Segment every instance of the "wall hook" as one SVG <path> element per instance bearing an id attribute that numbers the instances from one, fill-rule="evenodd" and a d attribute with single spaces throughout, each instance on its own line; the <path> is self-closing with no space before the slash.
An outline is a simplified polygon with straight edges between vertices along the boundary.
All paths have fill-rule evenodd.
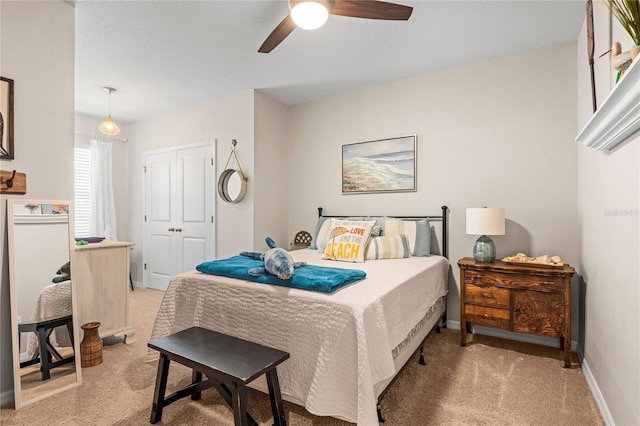
<path id="1" fill-rule="evenodd" d="M 13 187 L 14 179 L 16 174 L 16 170 L 13 170 L 12 173 L 11 177 L 5 181 L 7 188 L 11 188 Z"/>

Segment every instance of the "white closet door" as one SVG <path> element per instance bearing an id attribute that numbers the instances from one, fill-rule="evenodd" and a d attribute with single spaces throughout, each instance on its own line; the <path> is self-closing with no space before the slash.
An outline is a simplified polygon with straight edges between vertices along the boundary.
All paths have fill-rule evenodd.
<path id="1" fill-rule="evenodd" d="M 177 265 L 178 245 L 175 237 L 174 239 L 177 207 L 176 162 L 176 153 L 172 151 L 145 155 L 145 234 L 144 255 L 145 261 L 144 270 L 146 287 L 165 291 Z"/>
<path id="2" fill-rule="evenodd" d="M 195 269 L 196 265 L 206 260 L 212 260 L 215 255 L 215 226 L 214 209 L 215 175 L 214 144 L 177 149 L 165 152 L 146 154 L 145 159 L 146 172 L 145 177 L 146 194 L 145 199 L 145 246 L 144 250 L 145 266 L 145 286 L 165 291 L 171 278 L 179 273 Z"/>
<path id="3" fill-rule="evenodd" d="M 195 269 L 195 266 L 204 261 L 213 259 L 214 235 L 214 220 L 213 211 L 215 174 L 212 162 L 213 154 L 213 146 L 205 146 L 177 151 L 177 172 L 178 204 L 177 225 L 175 234 L 181 255 L 177 267 L 178 273 Z"/>

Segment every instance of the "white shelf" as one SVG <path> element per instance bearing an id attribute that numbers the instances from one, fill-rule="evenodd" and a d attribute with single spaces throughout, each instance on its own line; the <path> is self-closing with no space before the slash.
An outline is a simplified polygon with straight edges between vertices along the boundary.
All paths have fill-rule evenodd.
<path id="1" fill-rule="evenodd" d="M 20 224 L 43 223 L 69 223 L 68 214 L 18 214 L 14 216 L 14 224 Z"/>
<path id="2" fill-rule="evenodd" d="M 624 77 L 610 93 L 608 97 L 595 113 L 576 138 L 576 141 L 581 142 L 586 146 L 602 151 L 610 151 L 635 133 L 640 129 L 640 67 L 637 63 L 640 59 L 633 62 L 631 66 L 625 71 Z"/>

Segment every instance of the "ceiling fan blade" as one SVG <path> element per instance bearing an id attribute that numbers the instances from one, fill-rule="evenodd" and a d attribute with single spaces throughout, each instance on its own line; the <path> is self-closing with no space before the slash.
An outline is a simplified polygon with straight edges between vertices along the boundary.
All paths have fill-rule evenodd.
<path id="1" fill-rule="evenodd" d="M 390 20 L 408 20 L 412 13 L 412 7 L 382 1 L 372 0 L 333 0 L 331 4 L 330 14 L 351 17 L 371 19 Z"/>
<path id="2" fill-rule="evenodd" d="M 263 53 L 269 53 L 285 39 L 296 27 L 296 25 L 290 15 L 286 15 L 288 16 L 274 29 L 261 46 L 258 50 L 258 52 Z"/>

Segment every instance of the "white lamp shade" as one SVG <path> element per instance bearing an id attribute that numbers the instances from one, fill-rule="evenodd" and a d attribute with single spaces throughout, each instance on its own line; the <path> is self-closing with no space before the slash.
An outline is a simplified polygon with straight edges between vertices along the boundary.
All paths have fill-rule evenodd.
<path id="1" fill-rule="evenodd" d="M 466 234 L 473 235 L 505 235 L 505 208 L 485 208 L 466 208 Z"/>
<path id="2" fill-rule="evenodd" d="M 304 29 L 316 29 L 324 25 L 328 18 L 328 10 L 325 2 L 321 0 L 315 1 L 303 0 L 291 1 L 291 17 L 297 26 Z"/>

